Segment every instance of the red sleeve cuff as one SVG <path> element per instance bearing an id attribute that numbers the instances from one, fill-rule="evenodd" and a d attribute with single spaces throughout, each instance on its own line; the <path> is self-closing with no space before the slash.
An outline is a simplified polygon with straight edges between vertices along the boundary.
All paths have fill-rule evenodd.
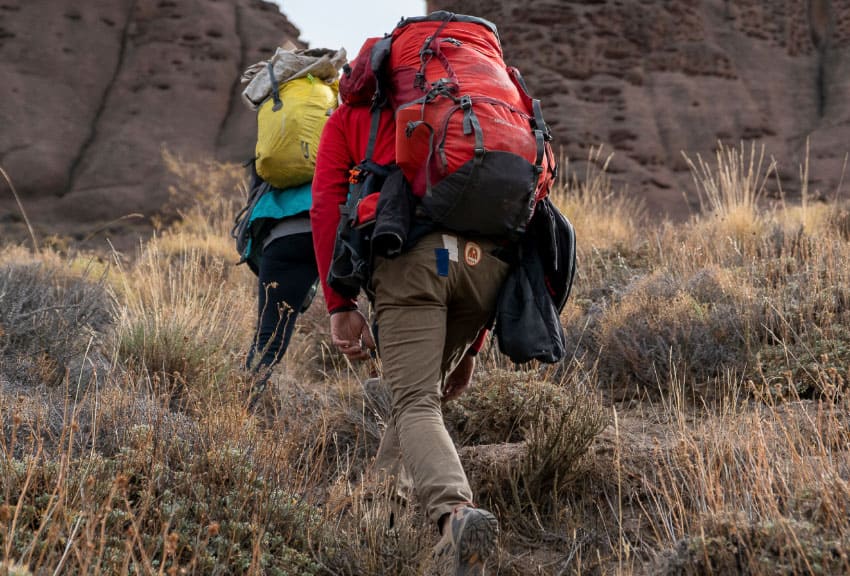
<path id="1" fill-rule="evenodd" d="M 486 341 L 489 331 L 487 328 L 483 328 L 479 333 L 474 342 L 470 346 L 467 351 L 467 355 L 474 356 L 478 354 L 483 347 Z"/>
<path id="2" fill-rule="evenodd" d="M 354 311 L 358 310 L 358 306 L 355 304 L 348 305 L 338 306 L 329 310 L 329 315 L 333 315 L 337 313 Z"/>

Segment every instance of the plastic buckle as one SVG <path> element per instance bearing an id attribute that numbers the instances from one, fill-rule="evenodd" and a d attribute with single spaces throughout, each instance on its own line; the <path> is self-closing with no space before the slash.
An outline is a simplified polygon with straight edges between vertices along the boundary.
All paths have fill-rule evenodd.
<path id="1" fill-rule="evenodd" d="M 460 98 L 460 105 L 463 110 L 467 110 L 472 108 L 472 101 L 471 96 L 467 95 L 465 95 Z"/>
<path id="2" fill-rule="evenodd" d="M 424 90 L 425 86 L 425 74 L 421 72 L 417 72 L 415 76 L 414 83 L 415 88 Z"/>
<path id="3" fill-rule="evenodd" d="M 349 178 L 348 180 L 349 184 L 355 184 L 361 181 L 362 169 L 356 166 L 349 170 Z"/>

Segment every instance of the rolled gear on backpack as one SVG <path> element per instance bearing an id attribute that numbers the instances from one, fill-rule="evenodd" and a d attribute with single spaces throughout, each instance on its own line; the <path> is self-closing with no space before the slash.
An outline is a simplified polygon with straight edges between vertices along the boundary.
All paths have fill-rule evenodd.
<path id="1" fill-rule="evenodd" d="M 338 50 L 319 48 L 291 50 L 278 47 L 271 58 L 251 65 L 242 73 L 240 81 L 247 86 L 242 90 L 242 102 L 254 112 L 270 97 L 273 85 L 272 76 L 268 72 L 271 64 L 273 76 L 277 83 L 284 83 L 297 78 L 314 77 L 329 83 L 336 79 L 339 71 L 346 61 L 346 51 L 342 48 Z"/>

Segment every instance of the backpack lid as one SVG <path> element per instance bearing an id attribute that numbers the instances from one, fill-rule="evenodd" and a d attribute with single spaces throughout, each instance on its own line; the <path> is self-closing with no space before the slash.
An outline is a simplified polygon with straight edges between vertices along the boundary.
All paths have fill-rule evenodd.
<path id="1" fill-rule="evenodd" d="M 343 66 L 343 71 L 339 83 L 339 94 L 342 101 L 347 105 L 354 106 L 370 104 L 378 86 L 377 78 L 372 65 L 372 55 L 373 47 L 382 39 L 379 37 L 371 37 L 364 42 L 356 58 L 349 63 Z"/>
<path id="2" fill-rule="evenodd" d="M 443 10 L 439 10 L 423 16 L 404 18 L 397 24 L 396 29 L 398 30 L 410 24 L 414 24 L 423 22 L 444 21 L 449 21 L 479 24 L 489 29 L 496 37 L 496 39 L 500 41 L 496 25 L 492 22 L 483 18 L 462 14 L 458 14 Z"/>

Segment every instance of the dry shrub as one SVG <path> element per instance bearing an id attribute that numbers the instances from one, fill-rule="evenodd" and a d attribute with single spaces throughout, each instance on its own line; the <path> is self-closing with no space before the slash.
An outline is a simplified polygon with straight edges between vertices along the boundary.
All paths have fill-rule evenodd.
<path id="1" fill-rule="evenodd" d="M 701 534 L 684 538 L 662 554 L 653 573 L 665 576 L 693 576 L 712 574 L 828 575 L 847 573 L 850 568 L 848 553 L 850 538 L 837 534 L 826 533 L 810 522 L 785 518 L 777 520 L 761 521 L 749 519 L 743 514 L 730 514 L 724 517 L 712 519 L 703 526 Z"/>
<path id="2" fill-rule="evenodd" d="M 776 160 L 766 161 L 764 145 L 757 153 L 755 141 L 751 143 L 749 155 L 743 142 L 739 149 L 725 146 L 719 141 L 716 153 L 716 166 L 712 166 L 698 154 L 696 163 L 683 153 L 692 174 L 702 212 L 710 216 L 719 235 L 729 237 L 741 242 L 749 242 L 763 231 L 764 222 L 760 208 L 760 202 L 764 199 L 767 183 L 776 170 Z"/>
<path id="3" fill-rule="evenodd" d="M 247 331 L 254 317 L 242 295 L 226 284 L 224 266 L 220 261 L 211 266 L 203 266 L 201 253 L 189 251 L 184 259 L 166 263 L 154 238 L 131 269 L 123 274 L 123 300 L 118 310 L 117 347 L 119 357 L 129 365 L 150 372 L 153 382 L 177 393 L 190 389 L 199 394 L 216 393 L 218 386 L 240 367 L 235 351 L 245 348 L 250 340 Z"/>
<path id="4" fill-rule="evenodd" d="M 799 229 L 807 234 L 816 238 L 828 238 L 836 233 L 843 236 L 844 222 L 847 212 L 837 204 L 819 202 L 817 203 L 805 203 L 801 205 L 791 205 L 785 206 L 780 214 L 776 216 L 786 229 Z"/>
<path id="5" fill-rule="evenodd" d="M 719 416 L 707 417 L 691 425 L 681 414 L 678 418 L 678 431 L 666 445 L 655 448 L 656 467 L 645 473 L 645 487 L 649 491 L 654 529 L 674 542 L 673 547 L 659 558 L 664 574 L 736 573 L 757 574 L 834 574 L 848 571 L 847 538 L 850 491 L 848 487 L 846 405 L 799 403 L 773 407 L 736 405 Z"/>
<path id="6" fill-rule="evenodd" d="M 211 270 L 221 274 L 228 283 L 237 286 L 244 287 L 246 292 L 253 292 L 256 280 L 256 276 L 245 266 L 237 266 L 238 256 L 233 243 L 221 237 L 191 235 L 168 230 L 163 233 L 157 240 L 157 248 L 165 266 L 180 266 L 195 260 L 202 270 Z"/>
<path id="7" fill-rule="evenodd" d="M 320 518 L 316 509 L 286 488 L 290 483 L 275 471 L 276 461 L 254 458 L 255 446 L 243 437 L 229 437 L 224 445 L 205 439 L 203 449 L 187 453 L 183 459 L 168 459 L 152 426 L 139 423 L 117 457 L 106 459 L 95 453 L 81 459 L 47 459 L 36 450 L 28 458 L 5 460 L 0 486 L 5 503 L 14 502 L 14 511 L 0 517 L 0 526 L 13 556 L 40 567 L 63 566 L 72 573 L 155 573 L 172 569 L 206 574 L 244 572 L 318 574 L 318 566 L 305 554 L 308 532 L 319 530 Z M 87 554 L 67 554 L 71 544 Z"/>
<path id="8" fill-rule="evenodd" d="M 24 565 L 14 562 L 0 561 L 0 574 L 7 576 L 32 576 L 32 572 Z"/>
<path id="9" fill-rule="evenodd" d="M 385 485 L 376 491 L 367 491 L 356 489 L 346 497 L 347 507 L 341 511 L 336 508 L 329 509 L 325 519 L 326 525 L 321 538 L 315 541 L 314 555 L 327 573 L 356 576 L 362 575 L 379 576 L 386 574 L 412 575 L 433 573 L 434 563 L 431 550 L 436 542 L 436 533 L 417 507 L 398 504 L 389 485 Z"/>
<path id="10" fill-rule="evenodd" d="M 389 391 L 376 379 L 339 378 L 326 384 L 326 391 L 318 392 L 290 388 L 282 393 L 278 417 L 281 426 L 288 428 L 296 443 L 301 446 L 298 459 L 293 465 L 306 471 L 317 483 L 350 482 L 360 478 L 377 452 L 381 436 L 390 412 L 390 402 Z"/>
<path id="11" fill-rule="evenodd" d="M 573 400 L 568 391 L 557 384 L 543 379 L 534 371 L 513 371 L 501 369 L 481 371 L 476 375 L 476 381 L 458 399 L 443 406 L 444 418 L 448 427 L 459 446 L 518 442 L 524 439 L 530 425 L 537 420 L 540 405 L 556 411 L 570 404 Z"/>
<path id="12" fill-rule="evenodd" d="M 834 325 L 824 329 L 812 325 L 805 341 L 783 342 L 763 346 L 756 355 L 749 386 L 756 397 L 768 402 L 779 400 L 796 400 L 815 397 L 832 399 L 846 395 L 850 374 L 850 333 L 844 325 Z"/>
<path id="13" fill-rule="evenodd" d="M 92 361 L 99 351 L 103 332 L 111 322 L 111 303 L 102 280 L 66 274 L 60 268 L 36 263 L 24 264 L 9 263 L 0 267 L 0 361 L 0 377 L 8 380 L 16 386 L 59 385 L 68 372 L 87 383 L 94 366 Z"/>
<path id="14" fill-rule="evenodd" d="M 475 493 L 482 504 L 499 512 L 503 524 L 533 540 L 556 531 L 558 510 L 566 489 L 575 479 L 580 469 L 580 462 L 593 440 L 606 425 L 607 419 L 587 375 L 575 365 L 557 384 L 537 379 L 531 371 L 512 377 L 509 373 L 497 372 L 481 388 L 492 387 L 500 401 L 488 396 L 486 389 L 478 393 L 483 402 L 477 406 L 473 395 L 468 402 L 467 413 L 482 412 L 483 418 L 466 421 L 466 427 L 476 423 L 479 430 L 501 427 L 499 437 L 509 436 L 519 442 L 512 444 L 479 445 L 461 452 Z M 519 394 L 505 390 L 512 382 Z M 508 414 L 499 414 L 506 405 Z"/>
<path id="15" fill-rule="evenodd" d="M 103 457 L 113 457 L 129 445 L 137 444 L 142 438 L 158 447 L 164 459 L 178 461 L 186 459 L 201 446 L 201 429 L 198 421 L 185 414 L 170 409 L 171 398 L 167 395 L 157 396 L 151 393 L 153 387 L 146 381 L 146 375 L 127 371 L 123 382 L 114 382 L 99 391 L 99 411 L 96 422 L 90 427 L 99 429 L 92 430 L 94 446 Z"/>
<path id="16" fill-rule="evenodd" d="M 755 311 L 750 290 L 734 273 L 720 269 L 704 269 L 686 278 L 678 278 L 661 271 L 637 279 L 627 286 L 617 301 L 600 316 L 594 331 L 594 344 L 601 350 L 598 367 L 601 380 L 616 390 L 618 396 L 631 396 L 636 390 L 622 387 L 637 385 L 640 391 L 665 391 L 668 376 L 674 373 L 689 375 L 693 384 L 704 382 L 721 373 L 724 366 L 745 362 L 747 357 L 751 330 Z"/>
<path id="17" fill-rule="evenodd" d="M 837 233 L 840 238 L 845 241 L 850 241 L 850 211 L 845 207 L 834 205 L 829 212 L 825 225 L 818 227 L 827 234 L 831 232 Z"/>

